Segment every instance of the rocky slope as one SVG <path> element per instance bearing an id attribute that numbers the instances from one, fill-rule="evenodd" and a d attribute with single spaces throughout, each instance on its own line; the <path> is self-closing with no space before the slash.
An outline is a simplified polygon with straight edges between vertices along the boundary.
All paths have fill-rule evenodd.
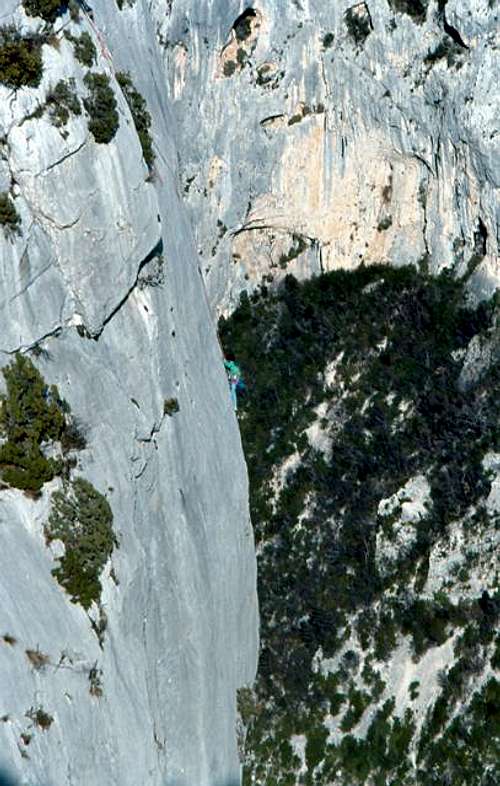
<path id="1" fill-rule="evenodd" d="M 289 276 L 276 293 L 266 289 L 246 300 L 222 326 L 223 343 L 237 354 L 251 381 L 239 418 L 249 467 L 251 511 L 257 542 L 262 647 L 256 685 L 239 693 L 239 707 L 248 729 L 244 783 L 331 786 L 443 786 L 492 786 L 499 778 L 500 664 L 498 564 L 500 509 L 500 427 L 498 401 L 500 386 L 500 340 L 498 299 L 465 310 L 464 281 L 420 276 L 413 268 L 374 267 L 324 274 L 301 286 Z"/>
<path id="2" fill-rule="evenodd" d="M 488 293 L 498 272 L 499 100 L 497 88 L 499 5 L 489 0 L 343 0 L 327 3 L 320 0 L 219 0 L 159 2 L 153 3 L 159 39 L 163 46 L 178 135 L 185 198 L 193 216 L 197 243 L 212 300 L 226 311 L 237 302 L 241 288 L 253 288 L 264 276 L 279 279 L 285 270 L 302 277 L 321 270 L 384 262 L 392 264 L 417 263 L 434 271 L 447 267 L 463 272 L 472 257 L 478 266 L 475 287 Z"/>
<path id="3" fill-rule="evenodd" d="M 174 130 L 148 4 L 93 3 L 93 19 L 75 6 L 48 22 L 24 12 L 20 2 L 3 0 L 0 24 L 15 26 L 27 54 L 23 80 L 34 66 L 32 84 L 18 84 L 1 45 L 0 108 L 2 222 L 0 233 L 2 366 L 6 367 L 18 351 L 31 359 L 48 385 L 56 384 L 85 438 L 64 471 L 86 478 L 110 502 L 117 545 L 100 578 L 103 593 L 87 611 L 72 599 L 51 573 L 62 553 L 60 540 L 47 545 L 44 528 L 50 515 L 51 493 L 66 486 L 58 475 L 43 485 L 40 496 L 3 484 L 0 495 L 1 554 L 0 559 L 0 764 L 25 784 L 213 784 L 232 786 L 240 781 L 236 733 L 236 688 L 254 677 L 257 635 L 254 551 L 248 511 L 246 473 L 236 421 L 231 410 L 221 356 L 198 269 L 190 224 L 178 195 Z M 117 78 L 118 71 L 130 72 L 151 113 L 155 156 L 154 169 L 146 167 L 133 117 Z M 116 103 L 115 114 L 99 117 L 87 73 L 102 73 Z M 66 82 L 67 117 L 62 109 L 60 81 Z"/>

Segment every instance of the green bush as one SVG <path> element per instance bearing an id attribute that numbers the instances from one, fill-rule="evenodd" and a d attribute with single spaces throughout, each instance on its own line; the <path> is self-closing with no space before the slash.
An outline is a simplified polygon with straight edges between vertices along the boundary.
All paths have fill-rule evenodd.
<path id="1" fill-rule="evenodd" d="M 333 45 L 334 41 L 334 35 L 332 32 L 328 32 L 323 36 L 322 43 L 324 49 L 328 49 L 329 48 Z"/>
<path id="2" fill-rule="evenodd" d="M 348 732 L 358 723 L 367 707 L 371 704 L 371 697 L 367 693 L 351 688 L 348 695 L 349 705 L 347 710 L 341 722 L 340 727 L 343 732 Z"/>
<path id="3" fill-rule="evenodd" d="M 31 87 L 38 87 L 42 78 L 43 68 L 41 48 L 41 40 L 35 36 L 24 36 L 13 26 L 5 26 L 0 29 L 0 83 L 15 90 L 24 86 Z"/>
<path id="4" fill-rule="evenodd" d="M 411 701 L 413 701 L 417 699 L 419 695 L 419 691 L 420 681 L 416 680 L 415 680 L 410 683 L 410 684 L 408 688 L 410 696 Z"/>
<path id="5" fill-rule="evenodd" d="M 305 754 L 307 765 L 310 770 L 314 769 L 322 760 L 324 758 L 325 746 L 328 735 L 327 729 L 323 726 L 314 727 L 307 735 L 305 750 Z"/>
<path id="6" fill-rule="evenodd" d="M 76 59 L 82 64 L 90 68 L 97 61 L 97 51 L 89 33 L 85 31 L 79 36 L 74 36 L 67 29 L 64 33 L 65 37 L 73 44 Z"/>
<path id="7" fill-rule="evenodd" d="M 61 447 L 64 454 L 70 451 L 79 451 L 84 449 L 87 444 L 86 435 L 80 423 L 71 416 L 67 416 L 64 430 L 61 436 Z"/>
<path id="8" fill-rule="evenodd" d="M 163 409 L 164 415 L 171 416 L 179 412 L 180 408 L 179 403 L 177 398 L 172 397 L 164 400 L 164 404 Z"/>
<path id="9" fill-rule="evenodd" d="M 378 623 L 374 629 L 374 654 L 376 659 L 380 661 L 388 661 L 397 644 L 397 627 L 393 616 L 390 612 L 383 610 L 379 616 Z"/>
<path id="10" fill-rule="evenodd" d="M 355 6 L 346 11 L 344 16 L 347 29 L 351 37 L 358 47 L 362 47 L 367 38 L 372 31 L 372 26 L 369 11 L 364 14 L 360 13 L 360 6 Z"/>
<path id="11" fill-rule="evenodd" d="M 75 80 L 71 78 L 67 81 L 60 80 L 49 92 L 46 99 L 46 103 L 49 108 L 49 114 L 52 124 L 59 128 L 65 125 L 69 121 L 70 113 L 77 115 L 81 115 L 81 105 L 75 91 L 76 89 Z"/>
<path id="12" fill-rule="evenodd" d="M 233 27 L 237 41 L 242 42 L 246 40 L 251 36 L 252 30 L 252 21 L 256 16 L 256 12 L 252 9 L 246 9 L 238 18 L 234 24 Z"/>
<path id="13" fill-rule="evenodd" d="M 463 54 L 463 48 L 448 36 L 445 36 L 434 48 L 428 52 L 423 61 L 426 66 L 431 67 L 441 60 L 446 59 L 447 66 L 450 68 L 454 66 L 459 68 L 462 63 L 461 58 Z"/>
<path id="14" fill-rule="evenodd" d="M 281 255 L 279 259 L 279 265 L 282 269 L 286 268 L 288 263 L 302 254 L 307 249 L 308 245 L 302 236 L 297 234 L 293 234 L 292 239 L 292 244 L 288 252 Z M 292 117 L 287 124 L 291 125 L 294 118 Z M 303 118 L 300 115 L 300 120 Z"/>
<path id="15" fill-rule="evenodd" d="M 425 21 L 428 4 L 428 0 L 389 0 L 392 8 L 397 12 L 406 14 L 413 18 L 417 23 L 421 23 Z"/>
<path id="16" fill-rule="evenodd" d="M 28 357 L 18 354 L 12 362 L 1 370 L 6 382 L 7 392 L 0 397 L 0 428 L 6 440 L 0 447 L 0 470 L 3 481 L 15 487 L 37 493 L 44 484 L 61 471 L 62 467 L 61 462 L 44 457 L 41 449 L 42 443 L 53 442 L 61 439 L 65 428 L 65 417 L 62 402 L 55 386 L 48 388 L 39 372 Z"/>
<path id="17" fill-rule="evenodd" d="M 0 469 L 2 480 L 9 485 L 22 490 L 36 493 L 42 488 L 43 484 L 51 480 L 55 475 L 60 473 L 62 467 L 61 463 L 53 459 L 47 459 L 42 453 L 39 447 L 35 445 L 31 446 L 25 445 L 21 447 L 8 442 L 0 446 Z"/>
<path id="18" fill-rule="evenodd" d="M 227 60 L 224 64 L 223 68 L 223 72 L 225 77 L 228 77 L 232 76 L 235 72 L 237 67 L 236 62 L 231 60 Z"/>
<path id="19" fill-rule="evenodd" d="M 391 227 L 392 223 L 392 218 L 391 216 L 387 216 L 380 220 L 378 224 L 377 229 L 379 232 L 385 231 Z"/>
<path id="20" fill-rule="evenodd" d="M 0 192 L 0 225 L 7 237 L 20 233 L 20 229 L 21 219 L 8 192 Z"/>
<path id="21" fill-rule="evenodd" d="M 433 600 L 417 599 L 405 606 L 398 608 L 396 612 L 396 617 L 404 633 L 412 637 L 415 656 L 420 657 L 430 646 L 440 646 L 448 639 L 452 632 L 454 627 L 465 624 L 465 613 L 460 607 L 452 604 L 445 598 L 437 598 Z"/>
<path id="22" fill-rule="evenodd" d="M 38 444 L 44 441 L 51 441 L 59 439 L 64 427 L 64 417 L 57 388 L 53 386 L 49 389 L 40 373 L 29 358 L 18 353 L 12 362 L 1 370 L 5 379 L 7 390 L 6 394 L 0 396 L 1 407 L 0 414 L 0 426 L 11 443 L 22 444 L 27 441 Z"/>
<path id="23" fill-rule="evenodd" d="M 88 127 L 97 143 L 108 143 L 114 138 L 119 126 L 119 118 L 117 110 L 117 103 L 107 75 L 100 73 L 87 73 L 83 80 L 89 91 L 89 96 L 82 101 L 89 117 Z"/>
<path id="24" fill-rule="evenodd" d="M 41 17 L 48 22 L 54 22 L 58 15 L 62 14 L 67 10 L 68 4 L 68 0 L 23 0 L 23 6 L 26 13 L 31 16 Z"/>
<path id="25" fill-rule="evenodd" d="M 88 481 L 82 478 L 77 478 L 70 482 L 66 480 L 62 491 L 57 491 L 52 495 L 51 510 L 45 532 L 48 542 L 58 538 L 64 543 L 65 553 L 60 559 L 60 564 L 53 572 L 59 583 L 65 588 L 74 603 L 79 603 L 87 610 L 94 601 L 99 601 L 101 590 L 100 575 L 117 542 L 112 527 L 113 515 L 108 502 Z"/>
<path id="26" fill-rule="evenodd" d="M 38 708 L 31 707 L 27 712 L 26 715 L 33 723 L 34 725 L 38 727 L 43 731 L 47 731 L 53 723 L 54 719 L 51 715 L 44 710 L 40 705 Z"/>
<path id="27" fill-rule="evenodd" d="M 446 714 L 441 711 L 439 719 L 434 719 L 435 711 L 424 727 L 418 752 L 419 768 L 416 781 L 418 786 L 441 786 L 445 783 L 472 786 L 492 786 L 498 782 L 498 764 L 500 757 L 500 745 L 498 731 L 500 724 L 500 683 L 492 676 L 481 689 L 473 694 L 470 702 L 460 707 L 460 711 L 444 729 L 441 734 L 437 734 L 446 721 Z"/>
<path id="28" fill-rule="evenodd" d="M 219 325 L 224 351 L 235 355 L 249 384 L 240 404 L 239 423 L 249 472 L 251 513 L 259 548 L 259 597 L 261 616 L 261 651 L 256 693 L 260 706 L 273 708 L 249 723 L 245 782 L 285 782 L 281 761 L 281 729 L 293 727 L 293 734 L 311 711 L 308 733 L 318 730 L 332 692 L 313 664 L 320 647 L 324 658 L 334 657 L 346 635 L 357 635 L 363 648 L 382 661 L 389 658 L 401 633 L 410 638 L 416 655 L 445 641 L 472 613 L 478 620 L 474 635 L 479 639 L 495 628 L 491 609 L 496 601 L 487 597 L 471 609 L 450 604 L 442 594 L 431 600 L 418 597 L 425 582 L 431 548 L 446 533 L 450 522 L 462 518 L 488 494 L 489 484 L 480 464 L 486 450 L 497 450 L 498 368 L 492 367 L 464 393 L 458 385 L 462 365 L 455 359 L 474 335 L 486 335 L 494 321 L 494 302 L 467 310 L 463 283 L 445 275 L 432 279 L 411 268 L 374 267 L 328 273 L 301 284 L 289 275 L 274 292 L 264 286 L 250 296 L 243 294 L 238 309 Z M 433 494 L 429 515 L 420 521 L 415 545 L 395 577 L 386 580 L 378 574 L 375 558 L 379 500 L 390 497 L 416 474 L 426 474 Z M 410 764 L 402 752 L 415 731 L 410 717 L 391 722 L 386 716 L 389 738 L 377 733 L 368 745 L 345 734 L 340 747 L 325 746 L 323 778 L 341 766 L 348 783 L 396 784 Z M 331 457 L 312 449 L 304 435 L 321 403 L 336 415 L 321 424 L 332 443 Z M 270 481 L 286 459 L 296 451 L 301 461 L 277 497 Z M 337 373 L 332 388 L 325 385 L 325 368 L 335 360 Z M 460 669 L 472 673 L 476 656 L 463 653 Z M 374 683 L 372 701 L 378 701 L 385 686 L 366 671 Z M 350 726 L 362 705 L 357 696 L 344 726 Z M 332 714 L 338 714 L 340 699 L 335 687 Z M 406 418 L 401 417 L 400 403 L 413 404 Z M 304 782 L 315 783 L 310 769 Z M 437 711 L 446 720 L 446 706 Z M 347 621 L 357 620 L 348 633 Z"/>
<path id="29" fill-rule="evenodd" d="M 123 92 L 129 106 L 137 133 L 140 141 L 145 162 L 151 170 L 155 157 L 153 150 L 152 139 L 150 131 L 151 123 L 151 116 L 147 108 L 146 101 L 134 86 L 129 73 L 121 72 L 116 74 L 117 80 Z"/>

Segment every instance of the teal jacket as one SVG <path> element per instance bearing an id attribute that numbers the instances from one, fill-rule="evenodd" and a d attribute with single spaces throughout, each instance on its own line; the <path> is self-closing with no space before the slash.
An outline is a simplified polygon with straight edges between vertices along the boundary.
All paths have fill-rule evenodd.
<path id="1" fill-rule="evenodd" d="M 224 364 L 231 377 L 237 382 L 241 377 L 241 371 L 238 365 L 234 361 L 230 361 L 224 360 Z"/>

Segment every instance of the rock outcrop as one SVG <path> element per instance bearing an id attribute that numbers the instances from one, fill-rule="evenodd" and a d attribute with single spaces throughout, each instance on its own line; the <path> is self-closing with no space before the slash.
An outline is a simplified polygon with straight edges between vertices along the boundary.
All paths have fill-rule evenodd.
<path id="1" fill-rule="evenodd" d="M 73 6 L 47 27 L 39 17 L 25 15 L 20 2 L 2 2 L 1 25 L 15 24 L 21 35 L 42 35 L 43 74 L 39 86 L 15 89 L 0 83 L 0 190 L 19 218 L 0 226 L 1 362 L 4 367 L 16 352 L 28 353 L 48 384 L 56 384 L 86 436 L 87 447 L 75 454 L 71 473 L 86 477 L 109 500 L 118 544 L 102 575 L 102 599 L 87 612 L 67 595 L 52 575 L 58 543 L 50 550 L 43 536 L 53 490 L 63 487 L 60 478 L 45 484 L 38 499 L 4 485 L 0 492 L 0 765 L 22 783 L 85 786 L 90 784 L 237 785 L 240 771 L 236 734 L 236 690 L 254 677 L 257 649 L 257 626 L 254 549 L 248 510 L 246 470 L 215 331 L 198 268 L 190 223 L 178 194 L 175 129 L 147 3 L 92 2 L 93 15 Z M 110 143 L 96 143 L 84 105 L 89 93 L 85 77 L 89 70 L 104 75 L 115 96 L 119 125 Z M 156 162 L 148 171 L 130 110 L 115 77 L 118 71 L 129 71 L 151 114 Z M 47 95 L 64 79 L 80 103 L 80 112 L 54 124 Z M 90 67 L 76 59 L 74 40 L 90 35 Z"/>
<path id="2" fill-rule="evenodd" d="M 179 0 L 166 5 L 161 0 L 153 3 L 177 122 L 185 199 L 190 207 L 211 300 L 226 312 L 238 301 L 240 290 L 281 278 L 286 271 L 302 277 L 323 270 L 384 262 L 395 264 L 415 263 L 434 272 L 447 268 L 463 273 L 469 264 L 478 266 L 471 288 L 480 296 L 488 295 L 498 274 L 499 102 L 497 86 L 499 6 L 486 0 L 380 0 L 325 2 L 321 0 L 295 0 L 286 4 L 277 0 L 198 2 Z"/>

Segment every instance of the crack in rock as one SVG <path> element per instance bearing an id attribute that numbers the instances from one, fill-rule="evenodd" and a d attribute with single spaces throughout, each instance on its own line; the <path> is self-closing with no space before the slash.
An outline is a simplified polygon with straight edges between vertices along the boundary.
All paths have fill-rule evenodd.
<path id="1" fill-rule="evenodd" d="M 66 161 L 68 159 L 79 153 L 82 148 L 85 147 L 88 141 L 88 138 L 85 138 L 83 142 L 74 150 L 69 152 L 57 161 L 51 164 L 45 169 L 35 175 L 35 178 L 39 177 L 45 174 Z"/>
<path id="2" fill-rule="evenodd" d="M 10 356 L 17 354 L 19 352 L 24 353 L 37 348 L 47 339 L 51 337 L 59 337 L 62 333 L 64 328 L 61 324 L 57 326 L 27 345 L 20 344 L 15 349 L 9 350 L 0 348 L 0 352 L 5 355 Z"/>
<path id="3" fill-rule="evenodd" d="M 85 325 L 83 326 L 92 339 L 98 340 L 103 331 L 106 326 L 122 308 L 125 305 L 133 291 L 138 287 L 140 274 L 143 268 L 156 256 L 160 255 L 163 250 L 163 241 L 161 237 L 157 244 L 152 249 L 148 255 L 143 259 L 138 268 L 134 282 L 119 302 L 103 321 L 99 329 L 93 332 L 88 330 Z"/>

